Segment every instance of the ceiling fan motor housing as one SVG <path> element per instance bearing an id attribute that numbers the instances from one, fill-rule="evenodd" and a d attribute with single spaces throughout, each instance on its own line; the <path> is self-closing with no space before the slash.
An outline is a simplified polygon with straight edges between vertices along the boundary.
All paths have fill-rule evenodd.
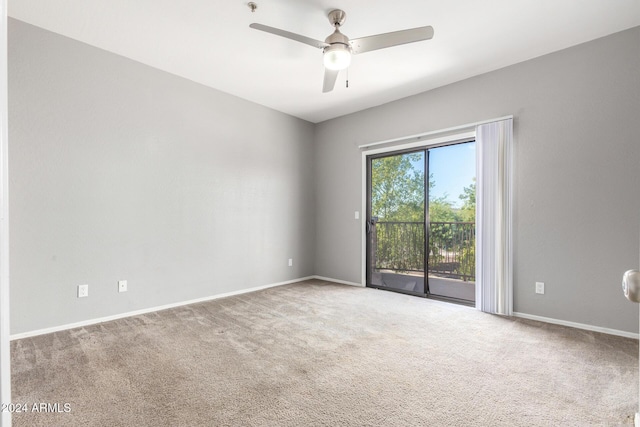
<path id="1" fill-rule="evenodd" d="M 338 43 L 348 46 L 350 46 L 349 43 L 349 38 L 343 34 L 336 28 L 336 30 L 329 36 L 325 39 L 325 43 L 327 43 L 331 45 Z"/>

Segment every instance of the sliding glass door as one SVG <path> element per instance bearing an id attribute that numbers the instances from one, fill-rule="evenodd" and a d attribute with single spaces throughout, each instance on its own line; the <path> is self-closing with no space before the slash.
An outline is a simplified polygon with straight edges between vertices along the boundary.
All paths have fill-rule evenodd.
<path id="1" fill-rule="evenodd" d="M 425 185 L 426 151 L 419 151 L 372 158 L 369 159 L 369 189 L 367 227 L 368 253 L 367 284 L 374 287 L 381 287 L 413 294 L 423 295 L 427 291 L 425 286 L 426 210 L 427 189 Z"/>
<path id="2" fill-rule="evenodd" d="M 417 150 L 408 152 L 388 153 L 368 157 L 367 234 L 367 286 L 391 290 L 416 295 L 450 299 L 466 303 L 473 303 L 475 299 L 475 142 Z"/>

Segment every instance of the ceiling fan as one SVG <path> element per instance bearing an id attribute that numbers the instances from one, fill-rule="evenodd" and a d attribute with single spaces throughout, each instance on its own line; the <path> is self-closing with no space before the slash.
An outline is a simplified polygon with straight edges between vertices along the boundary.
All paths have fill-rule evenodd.
<path id="1" fill-rule="evenodd" d="M 343 10 L 335 9 L 328 14 L 329 21 L 335 29 L 333 33 L 326 38 L 324 42 L 291 32 L 257 23 L 250 24 L 251 28 L 267 32 L 312 46 L 323 50 L 323 60 L 325 68 L 323 87 L 323 92 L 329 92 L 333 90 L 339 71 L 347 68 L 350 64 L 352 55 L 419 41 L 428 40 L 433 37 L 434 31 L 431 26 L 427 26 L 364 37 L 351 40 L 339 31 L 346 19 L 346 14 Z"/>

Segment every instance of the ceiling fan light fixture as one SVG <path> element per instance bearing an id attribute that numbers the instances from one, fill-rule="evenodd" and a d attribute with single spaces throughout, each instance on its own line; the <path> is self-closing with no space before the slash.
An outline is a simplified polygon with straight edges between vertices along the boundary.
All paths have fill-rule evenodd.
<path id="1" fill-rule="evenodd" d="M 324 54 L 323 58 L 324 66 L 328 69 L 337 71 L 345 69 L 350 66 L 351 58 L 351 50 L 349 46 L 340 43 L 336 43 L 329 46 L 324 49 Z"/>

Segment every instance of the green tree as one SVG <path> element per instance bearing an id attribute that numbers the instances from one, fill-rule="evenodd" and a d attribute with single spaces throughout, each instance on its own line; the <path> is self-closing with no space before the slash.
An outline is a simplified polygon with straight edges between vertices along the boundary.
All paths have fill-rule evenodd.
<path id="1" fill-rule="evenodd" d="M 419 222 L 424 220 L 424 171 L 415 167 L 415 163 L 423 161 L 423 153 L 412 153 L 381 158 L 372 160 L 372 192 L 371 199 L 373 216 L 377 216 L 382 221 L 396 221 Z M 429 193 L 429 213 L 430 221 L 437 222 L 474 221 L 475 217 L 475 182 L 464 188 L 464 193 L 458 197 L 465 202 L 461 209 L 456 209 L 447 194 L 437 197 Z M 430 174 L 428 184 L 429 190 L 433 190 L 436 184 L 432 174 Z"/>
<path id="2" fill-rule="evenodd" d="M 452 202 L 448 198 L 446 194 L 440 197 L 430 197 L 429 202 L 429 218 L 430 222 L 454 222 L 459 220 L 457 210 L 453 206 Z"/>
<path id="3" fill-rule="evenodd" d="M 460 249 L 460 259 L 459 274 L 461 274 L 465 277 L 475 277 L 475 232 L 474 234 L 465 236 L 468 238 L 463 243 Z M 463 192 L 459 197 L 463 204 L 460 210 L 460 217 L 463 222 L 471 222 L 475 223 L 476 215 L 476 180 L 474 177 L 472 183 L 467 187 L 463 187 Z"/>
<path id="4" fill-rule="evenodd" d="M 373 216 L 378 216 L 381 221 L 422 221 L 424 217 L 424 172 L 414 167 L 414 163 L 420 161 L 424 158 L 420 152 L 387 157 L 372 160 L 372 172 L 371 199 Z"/>
<path id="5" fill-rule="evenodd" d="M 372 215 L 378 217 L 380 224 L 376 229 L 376 268 L 403 271 L 419 270 L 423 268 L 425 232 L 424 223 L 425 195 L 425 183 L 429 188 L 429 245 L 428 249 L 429 264 L 433 266 L 443 261 L 443 253 L 456 252 L 460 254 L 459 273 L 472 277 L 475 267 L 474 235 L 466 233 L 463 241 L 460 240 L 461 225 L 454 223 L 475 221 L 475 179 L 463 192 L 459 197 L 463 202 L 461 209 L 456 207 L 448 194 L 437 197 L 433 195 L 436 183 L 432 173 L 426 183 L 424 169 L 421 165 L 424 161 L 424 153 L 410 153 L 401 155 L 373 159 L 371 163 L 371 203 Z"/>
<path id="6" fill-rule="evenodd" d="M 464 202 L 460 210 L 460 215 L 461 221 L 468 222 L 475 222 L 476 200 L 476 180 L 474 176 L 472 183 L 467 187 L 463 187 L 463 192 L 458 198 Z"/>
<path id="7" fill-rule="evenodd" d="M 424 153 L 411 153 L 375 159 L 371 163 L 371 192 L 372 216 L 377 216 L 381 223 L 376 229 L 376 268 L 404 271 L 420 269 L 424 258 L 424 246 L 420 247 L 419 242 L 424 241 L 424 219 L 425 197 L 425 183 L 424 168 L 420 166 L 424 161 Z"/>

